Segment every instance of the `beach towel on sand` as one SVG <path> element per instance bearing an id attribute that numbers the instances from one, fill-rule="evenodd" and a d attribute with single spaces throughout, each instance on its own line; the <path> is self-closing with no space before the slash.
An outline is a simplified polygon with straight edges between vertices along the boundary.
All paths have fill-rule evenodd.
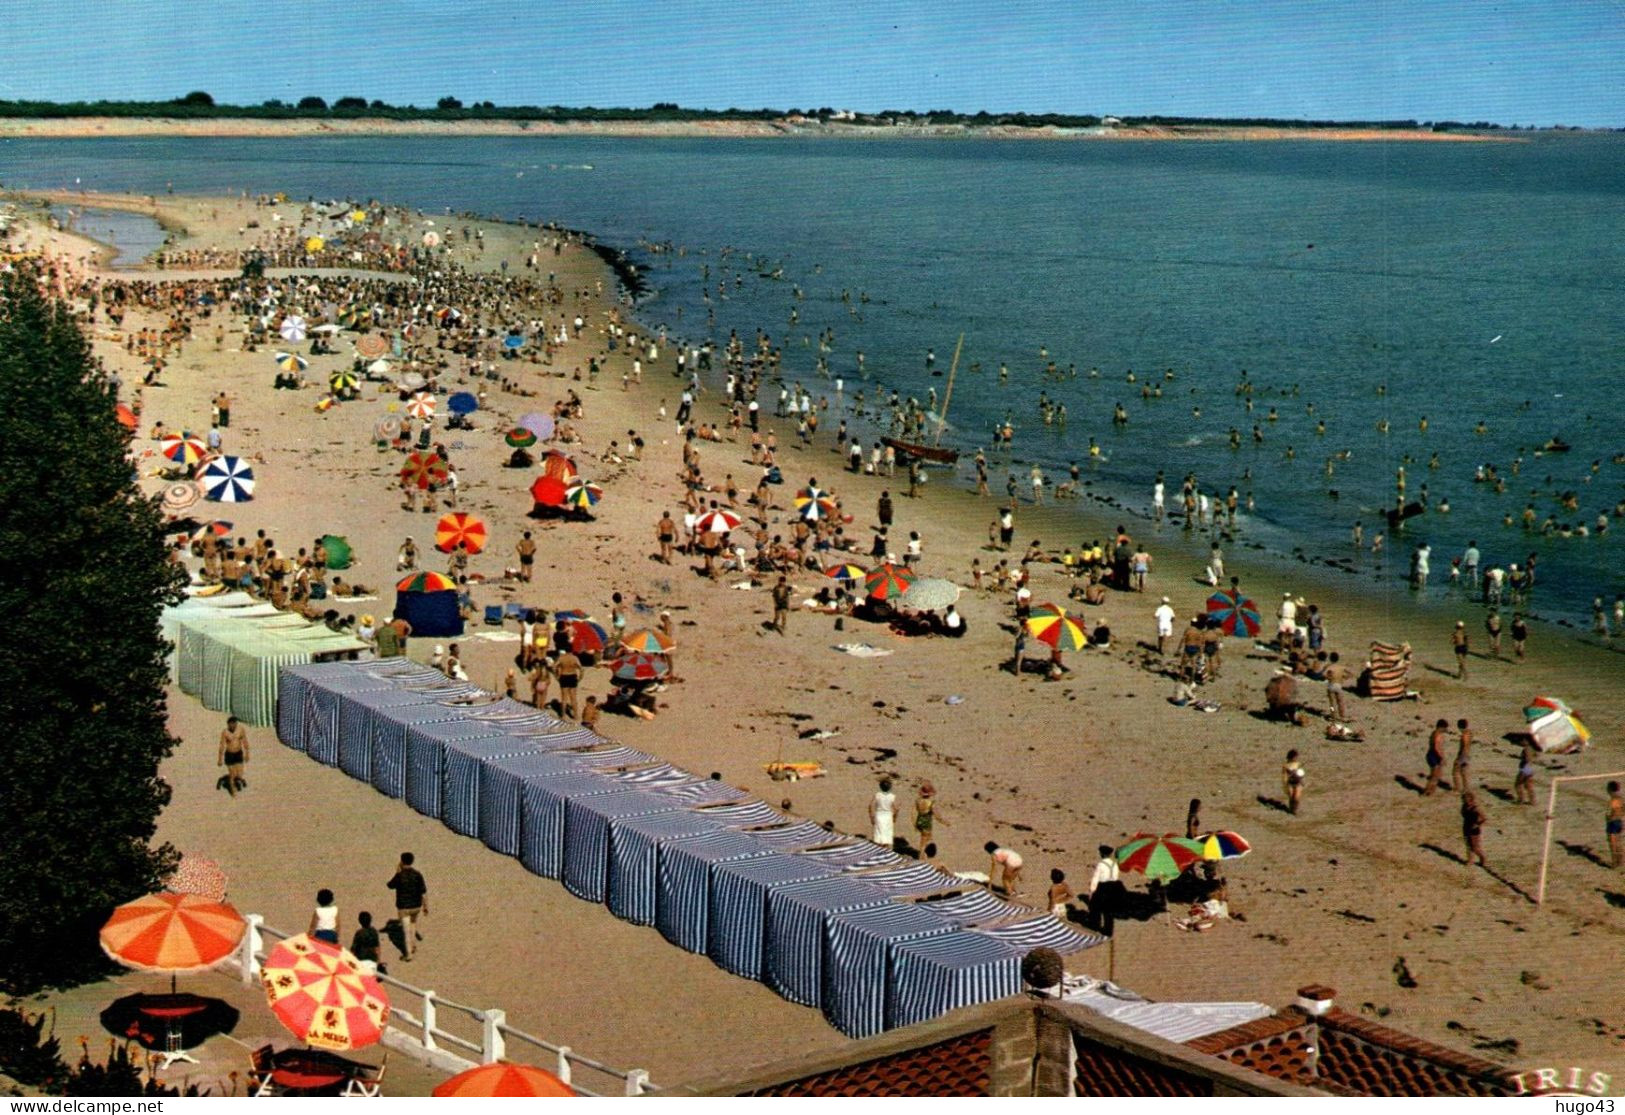
<path id="1" fill-rule="evenodd" d="M 832 649 L 860 658 L 871 658 L 891 655 L 893 650 L 876 648 L 870 645 L 861 643 L 836 644 Z"/>

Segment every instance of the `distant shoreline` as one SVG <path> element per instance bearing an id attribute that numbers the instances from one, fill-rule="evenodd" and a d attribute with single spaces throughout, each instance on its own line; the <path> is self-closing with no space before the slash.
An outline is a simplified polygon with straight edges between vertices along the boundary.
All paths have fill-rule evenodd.
<path id="1" fill-rule="evenodd" d="M 148 136 L 204 137 L 415 136 L 603 136 L 645 138 L 723 137 L 728 138 L 967 139 L 1036 140 L 1195 141 L 1446 142 L 1463 143 L 1528 142 L 1521 136 L 1411 129 L 1359 128 L 1291 128 L 1242 125 L 1135 125 L 1070 128 L 1005 125 L 923 124 L 872 126 L 834 122 L 745 120 L 666 121 L 531 121 L 509 120 L 409 121 L 376 118 L 328 119 L 300 118 L 275 120 L 248 118 L 171 119 L 150 117 L 0 118 L 0 138 L 88 138 Z"/>

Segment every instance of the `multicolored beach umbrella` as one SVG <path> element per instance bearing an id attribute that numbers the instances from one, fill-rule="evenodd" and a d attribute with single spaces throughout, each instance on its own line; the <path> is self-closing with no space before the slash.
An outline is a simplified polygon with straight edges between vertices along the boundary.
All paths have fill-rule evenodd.
<path id="1" fill-rule="evenodd" d="M 99 932 L 101 947 L 110 957 L 127 966 L 143 970 L 175 973 L 208 969 L 230 955 L 239 943 L 247 925 L 236 909 L 226 903 L 187 893 L 160 893 L 140 898 L 117 907 Z"/>
<path id="2" fill-rule="evenodd" d="M 229 537 L 234 529 L 234 523 L 231 521 L 215 519 L 203 524 L 195 530 L 192 536 L 195 540 L 200 540 L 208 536 L 219 538 Z"/>
<path id="3" fill-rule="evenodd" d="M 566 488 L 564 505 L 583 512 L 594 506 L 602 499 L 603 491 L 600 486 L 592 483 L 577 483 Z"/>
<path id="4" fill-rule="evenodd" d="M 537 435 L 532 431 L 523 427 L 515 427 L 507 432 L 504 438 L 506 444 L 514 448 L 528 448 L 536 444 L 538 440 Z"/>
<path id="5" fill-rule="evenodd" d="M 1218 831 L 1198 837 L 1202 850 L 1202 859 L 1212 861 L 1238 859 L 1247 855 L 1251 850 L 1250 843 L 1233 831 Z"/>
<path id="6" fill-rule="evenodd" d="M 571 650 L 577 653 L 602 653 L 608 645 L 608 635 L 604 627 L 596 622 L 588 619 L 575 619 L 566 623 L 565 629 L 570 641 Z"/>
<path id="7" fill-rule="evenodd" d="M 662 656 L 643 653 L 626 653 L 617 656 L 608 663 L 613 679 L 620 681 L 648 682 L 658 680 L 666 676 L 670 670 L 670 663 Z"/>
<path id="8" fill-rule="evenodd" d="M 297 1039 L 313 1047 L 334 1050 L 353 1050 L 379 1042 L 389 1014 L 388 996 L 376 978 L 362 970 L 354 955 L 338 946 L 301 934 L 278 943 L 266 958 L 262 971 L 262 981 L 272 1013 Z"/>
<path id="9" fill-rule="evenodd" d="M 1121 870 L 1141 873 L 1151 879 L 1167 881 L 1177 877 L 1187 867 L 1203 858 L 1202 845 L 1197 841 L 1166 833 L 1161 837 L 1141 833 L 1115 851 L 1115 855 Z"/>
<path id="10" fill-rule="evenodd" d="M 1539 751 L 1561 753 L 1581 751 L 1589 745 L 1591 733 L 1565 701 L 1555 697 L 1536 696 L 1523 711 L 1533 740 Z"/>
<path id="11" fill-rule="evenodd" d="M 278 351 L 274 356 L 275 367 L 287 372 L 302 372 L 308 368 L 308 361 L 293 353 Z"/>
<path id="12" fill-rule="evenodd" d="M 400 476 L 403 486 L 426 490 L 432 485 L 441 485 L 447 482 L 449 471 L 446 460 L 433 451 L 413 451 L 407 458 L 400 471 Z"/>
<path id="13" fill-rule="evenodd" d="M 337 393 L 354 392 L 358 389 L 359 381 L 353 372 L 346 369 L 342 369 L 332 372 L 329 378 L 330 389 Z"/>
<path id="14" fill-rule="evenodd" d="M 824 575 L 843 584 L 851 584 L 862 581 L 867 576 L 867 571 L 861 566 L 851 563 L 842 562 L 825 568 Z"/>
<path id="15" fill-rule="evenodd" d="M 1028 632 L 1040 642 L 1065 652 L 1082 650 L 1087 644 L 1087 635 L 1081 623 L 1067 615 L 1065 608 L 1052 604 L 1041 604 L 1032 608 L 1025 623 Z"/>
<path id="16" fill-rule="evenodd" d="M 160 452 L 168 460 L 190 467 L 194 466 L 208 455 L 208 445 L 200 439 L 187 435 L 165 438 L 160 444 Z"/>
<path id="17" fill-rule="evenodd" d="M 1261 619 L 1257 607 L 1252 600 L 1241 595 L 1238 590 L 1224 589 L 1213 594 L 1207 601 L 1207 611 L 1211 622 L 1216 622 L 1224 633 L 1232 636 L 1243 635 L 1247 637 L 1255 636 L 1261 628 Z"/>
<path id="18" fill-rule="evenodd" d="M 454 589 L 455 585 L 448 577 L 430 570 L 414 573 L 398 582 L 396 586 L 396 592 L 440 592 Z"/>
<path id="19" fill-rule="evenodd" d="M 740 516 L 726 509 L 716 508 L 702 514 L 696 519 L 695 528 L 697 533 L 715 533 L 724 535 L 739 527 L 743 521 Z"/>
<path id="20" fill-rule="evenodd" d="M 409 417 L 421 420 L 429 418 L 435 414 L 437 402 L 434 396 L 427 392 L 419 391 L 412 395 L 406 404 L 406 412 Z"/>
<path id="21" fill-rule="evenodd" d="M 211 501 L 237 503 L 252 500 L 255 487 L 255 475 L 249 463 L 241 457 L 223 456 L 210 461 L 204 468 L 200 477 L 205 497 Z"/>
<path id="22" fill-rule="evenodd" d="M 801 489 L 795 496 L 793 502 L 798 517 L 807 522 L 812 522 L 830 518 L 836 515 L 838 510 L 835 501 L 826 491 L 813 487 Z"/>
<path id="23" fill-rule="evenodd" d="M 202 497 L 203 491 L 197 482 L 188 480 L 171 484 L 164 489 L 161 498 L 161 506 L 166 513 L 178 516 L 194 506 Z"/>
<path id="24" fill-rule="evenodd" d="M 458 415 L 466 415 L 474 412 L 479 409 L 479 402 L 477 396 L 470 392 L 455 392 L 448 400 L 448 410 L 452 413 Z"/>
<path id="25" fill-rule="evenodd" d="M 531 412 L 524 415 L 518 420 L 517 425 L 533 432 L 538 439 L 545 440 L 553 434 L 555 427 L 555 421 L 551 415 L 539 412 Z"/>
<path id="26" fill-rule="evenodd" d="M 355 344 L 358 352 L 364 357 L 370 360 L 385 356 L 389 351 L 389 343 L 386 337 L 378 333 L 369 333 L 358 338 Z"/>
<path id="27" fill-rule="evenodd" d="M 675 642 L 660 632 L 650 629 L 640 629 L 622 636 L 620 646 L 631 652 L 646 654 L 666 654 L 675 648 Z"/>
<path id="28" fill-rule="evenodd" d="M 307 325 L 305 319 L 298 315 L 289 315 L 282 320 L 279 331 L 281 336 L 287 341 L 296 343 L 305 340 L 307 336 Z"/>
<path id="29" fill-rule="evenodd" d="M 461 546 L 470 554 L 476 554 L 485 548 L 488 537 L 486 524 L 481 520 L 465 512 L 455 512 L 443 516 L 437 523 L 435 541 L 436 548 L 445 553 L 451 553 Z"/>
<path id="30" fill-rule="evenodd" d="M 390 442 L 399 436 L 402 430 L 402 425 L 399 419 L 392 417 L 385 417 L 374 424 L 374 440 L 381 442 Z"/>
<path id="31" fill-rule="evenodd" d="M 887 601 L 894 600 L 902 596 L 912 585 L 915 579 L 914 574 L 906 568 L 886 561 L 865 574 L 864 583 L 866 596 L 873 600 Z"/>

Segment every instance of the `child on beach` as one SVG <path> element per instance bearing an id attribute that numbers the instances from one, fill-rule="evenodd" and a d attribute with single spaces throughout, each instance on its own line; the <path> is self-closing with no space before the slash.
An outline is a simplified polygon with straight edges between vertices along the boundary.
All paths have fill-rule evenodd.
<path id="1" fill-rule="evenodd" d="M 1514 804 L 1527 805 L 1534 805 L 1534 780 L 1535 770 L 1534 761 L 1535 749 L 1531 743 L 1525 743 L 1522 748 L 1518 764 L 1514 788 Z"/>
<path id="2" fill-rule="evenodd" d="M 1299 752 L 1295 749 L 1291 749 L 1287 753 L 1282 770 L 1283 790 L 1287 799 L 1289 812 L 1295 815 L 1299 812 L 1306 772 L 1299 758 Z"/>

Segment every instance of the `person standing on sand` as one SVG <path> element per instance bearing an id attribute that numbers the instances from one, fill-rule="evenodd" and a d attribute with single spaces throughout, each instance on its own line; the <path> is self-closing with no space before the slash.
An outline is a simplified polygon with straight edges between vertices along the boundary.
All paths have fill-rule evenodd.
<path id="1" fill-rule="evenodd" d="M 316 905 L 307 928 L 308 936 L 337 946 L 340 942 L 339 931 L 339 913 L 333 892 L 329 889 L 323 888 L 318 891 L 315 898 Z"/>
<path id="2" fill-rule="evenodd" d="M 235 716 L 227 718 L 226 726 L 219 738 L 217 765 L 225 767 L 227 774 L 219 781 L 234 798 L 239 789 L 247 788 L 243 776 L 243 769 L 249 757 L 249 746 L 246 731 Z"/>
<path id="3" fill-rule="evenodd" d="M 1521 661 L 1525 656 L 1525 648 L 1528 635 L 1528 626 L 1521 613 L 1514 613 L 1511 628 L 1511 634 L 1515 658 Z"/>
<path id="4" fill-rule="evenodd" d="M 1432 796 L 1443 778 L 1443 749 L 1449 733 L 1448 720 L 1438 719 L 1429 739 L 1428 748 L 1425 758 L 1429 771 L 1425 786 L 1422 791 L 1422 796 Z"/>
<path id="5" fill-rule="evenodd" d="M 1523 746 L 1520 754 L 1514 788 L 1514 804 L 1531 805 L 1535 804 L 1534 785 L 1534 778 L 1536 771 L 1534 762 L 1535 750 L 1532 744 L 1526 742 Z"/>
<path id="6" fill-rule="evenodd" d="M 1017 896 L 1021 870 L 1024 862 L 1020 854 L 1012 849 L 1000 846 L 997 842 L 989 841 L 984 844 L 984 851 L 991 855 L 988 884 L 991 889 L 1003 891 L 1006 897 L 1013 897 Z"/>
<path id="7" fill-rule="evenodd" d="M 553 666 L 553 672 L 558 680 L 562 713 L 566 720 L 577 720 L 577 692 L 582 672 L 581 660 L 567 646 L 557 657 Z"/>
<path id="8" fill-rule="evenodd" d="M 787 623 L 791 594 L 791 588 L 784 575 L 780 575 L 772 590 L 773 612 L 772 627 L 782 635 L 786 634 Z"/>
<path id="9" fill-rule="evenodd" d="M 896 796 L 892 791 L 892 782 L 888 779 L 881 779 L 870 804 L 869 809 L 872 842 L 889 850 L 895 847 Z"/>
<path id="10" fill-rule="evenodd" d="M 888 491 L 883 491 L 877 502 L 877 519 L 882 530 L 888 532 L 893 523 L 894 513 L 893 502 Z"/>
<path id="11" fill-rule="evenodd" d="M 1282 770 L 1283 791 L 1286 797 L 1289 812 L 1295 815 L 1299 812 L 1306 774 L 1296 749 L 1289 749 Z"/>
<path id="12" fill-rule="evenodd" d="M 660 561 L 668 565 L 672 564 L 672 549 L 676 539 L 676 524 L 668 511 L 663 511 L 657 526 L 657 540 L 659 544 Z"/>
<path id="13" fill-rule="evenodd" d="M 1622 797 L 1621 784 L 1617 781 L 1611 781 L 1606 784 L 1609 795 L 1605 824 L 1605 831 L 1611 855 L 1613 867 L 1617 869 L 1625 862 L 1625 797 Z"/>
<path id="14" fill-rule="evenodd" d="M 1478 865 L 1487 869 L 1488 865 L 1482 847 L 1482 831 L 1487 818 L 1486 813 L 1478 803 L 1474 792 L 1468 791 L 1462 795 L 1461 811 L 1463 837 L 1467 852 L 1466 860 L 1470 867 L 1476 855 Z"/>
<path id="15" fill-rule="evenodd" d="M 934 824 L 939 818 L 936 808 L 935 790 L 932 781 L 923 781 L 920 785 L 914 812 L 914 825 L 920 849 L 934 848 Z"/>
<path id="16" fill-rule="evenodd" d="M 1108 937 L 1113 935 L 1114 917 L 1119 897 L 1124 891 L 1120 878 L 1120 868 L 1112 846 L 1103 844 L 1098 846 L 1099 859 L 1092 874 L 1086 895 L 1089 913 L 1089 922 L 1094 928 Z"/>
<path id="17" fill-rule="evenodd" d="M 1455 789 L 1464 793 L 1468 790 L 1470 783 L 1470 754 L 1473 741 L 1468 721 L 1464 717 L 1456 722 L 1459 731 L 1458 752 L 1452 768 L 1452 782 Z"/>
<path id="18" fill-rule="evenodd" d="M 1050 877 L 1051 883 L 1047 896 L 1047 905 L 1052 915 L 1063 922 L 1069 921 L 1069 904 L 1075 897 L 1073 890 L 1067 882 L 1064 870 L 1051 868 Z"/>
<path id="19" fill-rule="evenodd" d="M 417 931 L 418 918 L 428 915 L 427 886 L 422 874 L 415 868 L 415 858 L 412 852 L 402 852 L 395 873 L 387 883 L 388 888 L 395 892 L 395 902 L 404 940 L 403 961 L 413 960 L 414 943 L 423 939 Z"/>
<path id="20" fill-rule="evenodd" d="M 1498 611 L 1492 609 L 1486 616 L 1485 624 L 1491 656 L 1496 660 L 1500 660 L 1500 654 L 1502 627 L 1502 621 Z"/>
<path id="21" fill-rule="evenodd" d="M 1457 621 L 1452 636 L 1452 645 L 1457 663 L 1457 680 L 1465 680 L 1467 676 L 1467 659 L 1470 651 L 1469 640 L 1464 621 Z"/>
<path id="22" fill-rule="evenodd" d="M 1154 613 L 1156 627 L 1157 647 L 1159 656 L 1165 656 L 1167 642 L 1173 635 L 1173 625 L 1175 617 L 1175 611 L 1171 606 L 1169 597 L 1161 597 L 1161 603 Z"/>
<path id="23" fill-rule="evenodd" d="M 535 558 L 537 548 L 530 531 L 524 531 L 520 542 L 516 544 L 516 551 L 519 562 L 519 580 L 524 583 L 532 583 Z"/>
<path id="24" fill-rule="evenodd" d="M 1337 722 L 1347 721 L 1344 697 L 1345 686 L 1348 676 L 1347 668 L 1341 664 L 1339 652 L 1333 651 L 1328 657 L 1328 662 L 1324 672 L 1327 688 L 1329 711 Z"/>

